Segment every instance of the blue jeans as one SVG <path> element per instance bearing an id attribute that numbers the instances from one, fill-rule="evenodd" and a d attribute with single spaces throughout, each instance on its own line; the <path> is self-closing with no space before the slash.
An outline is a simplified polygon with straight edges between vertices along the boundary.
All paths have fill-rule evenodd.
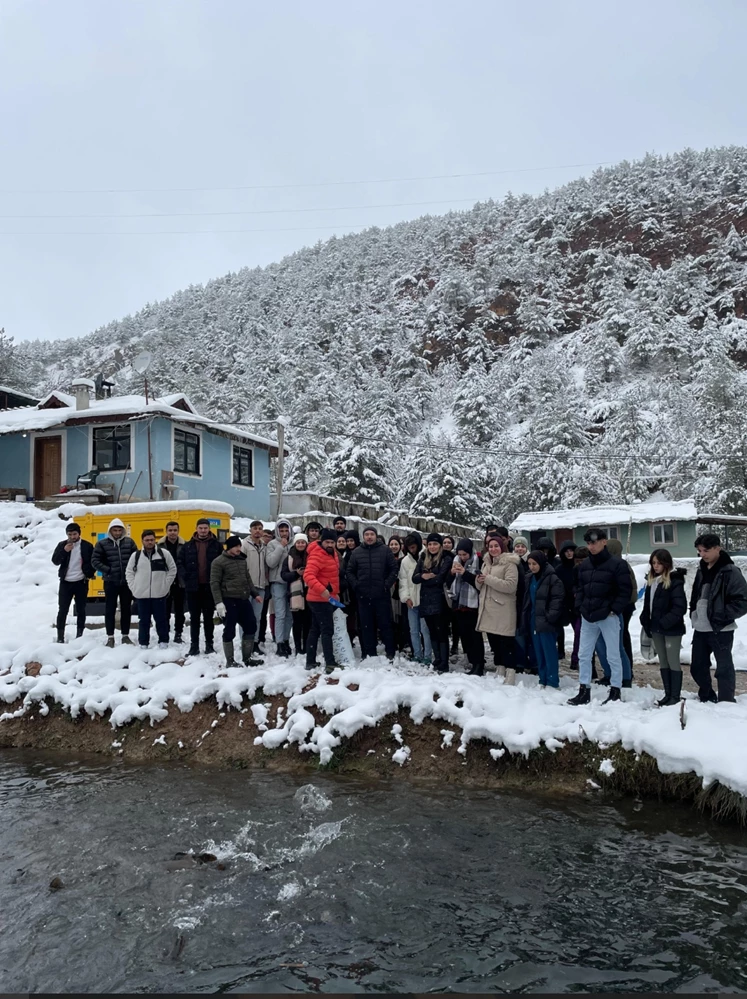
<path id="1" fill-rule="evenodd" d="M 407 610 L 411 641 L 413 649 L 413 655 L 417 658 L 421 658 L 425 655 L 426 658 L 432 659 L 433 653 L 429 630 L 426 621 L 420 618 L 419 607 L 408 608 Z"/>
<path id="2" fill-rule="evenodd" d="M 624 647 L 623 637 L 624 635 L 624 623 L 622 615 L 620 615 L 620 641 L 619 646 L 622 665 L 622 673 L 623 681 L 632 680 L 632 668 L 630 660 Z M 611 673 L 610 666 L 606 652 L 606 647 L 604 638 L 600 635 L 595 648 L 596 653 L 599 658 L 605 678 L 611 678 Z"/>
<path id="3" fill-rule="evenodd" d="M 138 611 L 139 623 L 138 636 L 139 644 L 147 646 L 150 640 L 151 616 L 154 620 L 158 637 L 159 643 L 169 643 L 169 632 L 167 612 L 167 597 L 161 598 L 144 598 L 138 599 Z"/>
<path id="4" fill-rule="evenodd" d="M 559 665 L 557 641 L 557 632 L 536 632 L 531 635 L 536 659 L 539 679 L 540 684 L 557 688 L 559 684 Z"/>
<path id="5" fill-rule="evenodd" d="M 270 587 L 275 619 L 274 635 L 276 643 L 288 642 L 290 637 L 292 625 L 292 618 L 289 605 L 288 586 L 284 581 L 270 583 Z"/>
<path id="6" fill-rule="evenodd" d="M 604 640 L 611 673 L 611 685 L 618 688 L 622 687 L 622 662 L 620 654 L 621 634 L 621 621 L 619 616 L 613 615 L 596 622 L 591 622 L 582 617 L 579 651 L 579 680 L 582 685 L 590 685 L 592 672 L 592 658 L 598 638 L 602 636 Z"/>

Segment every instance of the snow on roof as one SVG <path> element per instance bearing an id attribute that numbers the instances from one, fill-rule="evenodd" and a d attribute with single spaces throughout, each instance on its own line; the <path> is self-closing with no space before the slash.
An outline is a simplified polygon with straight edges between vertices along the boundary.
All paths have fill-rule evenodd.
<path id="1" fill-rule="evenodd" d="M 697 521 L 697 512 L 693 499 L 677 501 L 658 500 L 627 505 L 603 506 L 539 512 L 523 512 L 511 524 L 509 529 L 522 533 L 543 530 L 552 531 L 558 529 L 585 526 L 602 526 L 635 523 L 686 521 Z"/>
<path id="2" fill-rule="evenodd" d="M 75 398 L 58 391 L 51 393 L 36 406 L 19 408 L 0 412 L 0 435 L 22 432 L 47 430 L 74 421 L 81 423 L 99 420 L 103 417 L 133 418 L 151 416 L 162 416 L 184 423 L 190 423 L 225 434 L 251 441 L 272 449 L 277 449 L 277 441 L 249 433 L 242 429 L 215 421 L 194 412 L 188 412 L 170 403 L 183 400 L 191 406 L 185 395 L 170 396 L 165 399 L 152 399 L 146 404 L 143 396 L 131 395 L 91 401 L 89 409 L 76 409 Z M 40 408 L 53 397 L 65 404 L 57 408 Z"/>
<path id="3" fill-rule="evenodd" d="M 222 513 L 232 516 L 235 508 L 230 504 L 219 501 L 195 499 L 191 500 L 141 502 L 113 504 L 94 506 L 72 503 L 63 505 L 57 508 L 55 512 L 62 517 L 76 517 L 91 513 L 115 517 L 133 516 L 137 514 L 167 514 L 171 512 L 178 512 L 199 510 L 207 512 Z"/>
<path id="4" fill-rule="evenodd" d="M 13 387 L 4 385 L 0 385 L 0 393 L 11 395 L 37 403 L 38 399 L 37 397 Z"/>

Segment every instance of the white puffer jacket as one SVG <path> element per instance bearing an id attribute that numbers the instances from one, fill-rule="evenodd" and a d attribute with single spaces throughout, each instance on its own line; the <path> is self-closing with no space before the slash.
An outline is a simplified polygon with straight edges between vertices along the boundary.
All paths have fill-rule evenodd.
<path id="1" fill-rule="evenodd" d="M 399 576 L 399 600 L 404 603 L 410 598 L 413 603 L 413 607 L 418 607 L 420 603 L 420 584 L 415 584 L 412 580 L 413 574 L 417 565 L 417 559 L 414 559 L 409 553 L 400 561 Z"/>
<path id="2" fill-rule="evenodd" d="M 171 586 L 176 577 L 176 565 L 169 552 L 155 548 L 150 556 L 145 550 L 135 552 L 130 558 L 126 570 L 126 583 L 135 599 L 156 599 L 168 597 Z"/>

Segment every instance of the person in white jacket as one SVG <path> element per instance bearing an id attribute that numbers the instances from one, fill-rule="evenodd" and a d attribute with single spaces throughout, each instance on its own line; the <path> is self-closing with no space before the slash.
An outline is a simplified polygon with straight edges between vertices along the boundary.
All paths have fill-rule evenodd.
<path id="1" fill-rule="evenodd" d="M 170 553 L 157 547 L 155 532 L 149 528 L 142 532 L 142 550 L 131 555 L 126 568 L 126 580 L 130 591 L 138 604 L 139 630 L 138 636 L 140 648 L 147 648 L 150 640 L 151 617 L 154 621 L 159 641 L 159 648 L 168 647 L 169 634 L 167 608 L 167 598 L 177 573 L 176 565 Z"/>
<path id="2" fill-rule="evenodd" d="M 427 623 L 420 616 L 419 608 L 420 600 L 420 585 L 413 583 L 412 578 L 422 546 L 422 537 L 417 531 L 405 537 L 404 546 L 407 553 L 400 563 L 399 576 L 399 599 L 406 605 L 414 660 L 429 664 L 433 657 L 432 645 Z"/>

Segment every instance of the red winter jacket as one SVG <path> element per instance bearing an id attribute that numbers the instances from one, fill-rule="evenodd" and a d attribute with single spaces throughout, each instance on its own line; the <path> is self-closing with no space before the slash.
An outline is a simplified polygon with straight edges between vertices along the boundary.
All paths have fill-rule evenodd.
<path id="1" fill-rule="evenodd" d="M 306 599 L 312 602 L 326 602 L 330 596 L 339 600 L 340 587 L 339 570 L 339 560 L 335 550 L 328 552 L 318 543 L 314 542 L 307 549 L 307 560 L 304 575 L 304 581 L 308 588 Z"/>

